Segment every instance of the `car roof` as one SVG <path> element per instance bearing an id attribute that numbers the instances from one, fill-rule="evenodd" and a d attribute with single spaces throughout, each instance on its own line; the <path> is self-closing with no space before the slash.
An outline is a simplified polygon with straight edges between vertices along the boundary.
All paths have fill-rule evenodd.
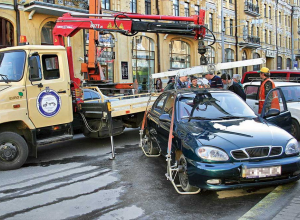
<path id="1" fill-rule="evenodd" d="M 195 89 L 187 88 L 183 88 L 185 89 L 170 90 L 163 92 L 166 93 L 177 93 L 177 95 L 189 94 L 196 93 L 217 93 L 219 92 L 224 93 L 228 93 L 228 92 L 230 93 L 231 91 L 223 89 L 211 88 L 206 88 L 208 89 L 203 88 Z"/>
<path id="2" fill-rule="evenodd" d="M 276 87 L 287 86 L 300 86 L 300 83 L 290 82 L 278 82 L 276 81 L 274 82 Z M 243 86 L 250 85 L 260 85 L 261 83 L 261 81 L 256 81 L 252 82 L 248 82 L 243 84 Z"/>
<path id="3" fill-rule="evenodd" d="M 287 73 L 285 72 L 299 73 L 300 75 L 300 70 L 289 70 L 291 69 L 287 70 L 288 69 L 284 70 L 270 70 L 271 73 Z M 258 73 L 258 71 L 247 71 L 249 72 L 245 72 L 245 74 L 254 73 Z"/>

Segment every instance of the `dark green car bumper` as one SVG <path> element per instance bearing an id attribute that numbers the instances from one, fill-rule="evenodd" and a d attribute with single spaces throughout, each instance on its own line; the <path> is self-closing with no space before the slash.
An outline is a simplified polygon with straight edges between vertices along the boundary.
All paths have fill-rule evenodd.
<path id="1" fill-rule="evenodd" d="M 242 188 L 249 187 L 253 187 L 274 185 L 278 185 L 296 181 L 300 178 L 300 157 L 298 156 L 276 159 L 248 162 L 250 161 L 227 163 L 207 163 L 199 162 L 188 160 L 188 173 L 189 181 L 191 185 L 199 187 L 203 189 L 216 190 L 222 190 Z M 258 168 L 273 167 L 275 166 L 281 166 L 281 175 L 277 176 L 262 178 L 248 178 L 242 177 L 242 172 L 245 167 L 250 168 Z M 218 183 L 211 184 L 206 181 L 211 181 L 213 180 Z"/>

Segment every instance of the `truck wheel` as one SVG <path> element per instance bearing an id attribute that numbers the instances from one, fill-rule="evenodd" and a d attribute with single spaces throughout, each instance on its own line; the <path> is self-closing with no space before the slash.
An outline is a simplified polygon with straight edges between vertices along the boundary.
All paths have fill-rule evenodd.
<path id="1" fill-rule="evenodd" d="M 11 132 L 2 132 L 4 133 L 0 133 L 0 170 L 10 170 L 20 168 L 25 162 L 28 156 L 28 146 L 25 140 L 18 134 Z"/>
<path id="2" fill-rule="evenodd" d="M 153 146 L 153 141 L 149 138 L 147 145 L 148 143 L 148 151 L 149 155 L 158 155 L 159 153 L 159 149 Z"/>
<path id="3" fill-rule="evenodd" d="M 198 190 L 199 190 L 199 188 L 194 186 L 191 186 L 189 182 L 187 171 L 187 162 L 183 154 L 181 154 L 178 164 L 179 166 L 179 174 L 178 172 L 179 180 L 180 184 L 182 188 L 185 192 L 194 192 Z"/>
<path id="4" fill-rule="evenodd" d="M 300 140 L 300 127 L 298 121 L 294 119 L 292 119 L 292 126 L 291 133 L 294 137 L 295 138 L 298 140 Z"/>

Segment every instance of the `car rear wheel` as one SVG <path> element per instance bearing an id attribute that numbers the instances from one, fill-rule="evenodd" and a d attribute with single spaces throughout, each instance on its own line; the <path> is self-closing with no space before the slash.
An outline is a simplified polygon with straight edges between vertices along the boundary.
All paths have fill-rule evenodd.
<path id="1" fill-rule="evenodd" d="M 199 188 L 194 186 L 190 185 L 187 172 L 187 162 L 183 154 L 181 154 L 181 155 L 178 162 L 179 169 L 179 173 L 178 174 L 180 184 L 185 192 L 194 192 L 198 190 L 199 190 Z"/>
<path id="2" fill-rule="evenodd" d="M 159 149 L 153 146 L 153 142 L 150 137 L 148 137 L 147 146 L 146 152 L 148 152 L 150 156 L 151 155 L 158 155 L 159 153 Z"/>
<path id="3" fill-rule="evenodd" d="M 4 132 L 0 134 L 0 170 L 10 170 L 20 168 L 25 162 L 28 156 L 28 146 L 25 140 L 18 134 L 11 132 Z"/>
<path id="4" fill-rule="evenodd" d="M 294 119 L 292 119 L 292 125 L 291 134 L 298 140 L 300 140 L 300 127 L 298 121 Z"/>

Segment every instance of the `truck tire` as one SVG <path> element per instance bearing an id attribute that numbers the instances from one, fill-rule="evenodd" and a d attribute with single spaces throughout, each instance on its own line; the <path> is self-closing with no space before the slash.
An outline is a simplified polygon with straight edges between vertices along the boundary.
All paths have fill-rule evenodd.
<path id="1" fill-rule="evenodd" d="M 28 146 L 25 140 L 19 134 L 12 132 L 2 132 L 4 133 L 0 133 L 0 170 L 8 170 L 17 169 L 21 167 L 25 162 L 27 160 L 28 154 Z"/>

